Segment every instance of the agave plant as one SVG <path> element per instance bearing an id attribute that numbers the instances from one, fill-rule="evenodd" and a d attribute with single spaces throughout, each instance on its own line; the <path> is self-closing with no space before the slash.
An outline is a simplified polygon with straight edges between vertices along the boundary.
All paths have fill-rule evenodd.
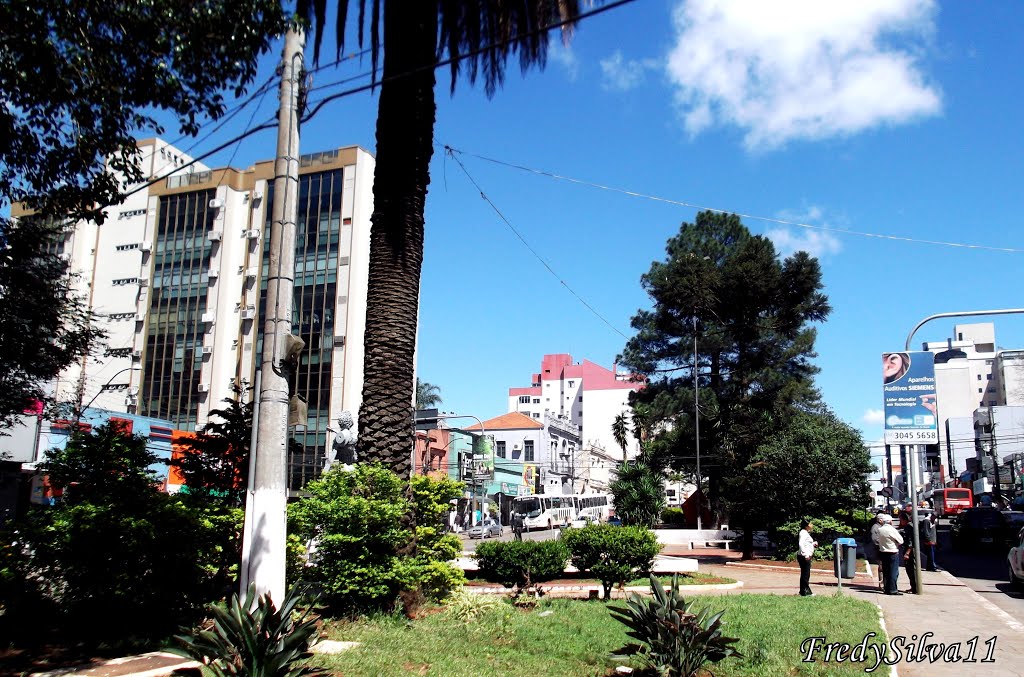
<path id="1" fill-rule="evenodd" d="M 181 645 L 168 650 L 178 655 L 200 661 L 216 676 L 241 675 L 252 677 L 295 677 L 318 674 L 313 668 L 295 665 L 313 656 L 310 648 L 316 639 L 316 616 L 310 616 L 309 608 L 300 614 L 295 609 L 301 598 L 299 587 L 292 587 L 279 610 L 267 594 L 256 600 L 255 586 L 251 584 L 243 601 L 236 593 L 226 605 L 212 606 L 213 628 L 206 630 L 198 630 L 188 635 L 180 635 L 173 638 Z"/>
<path id="2" fill-rule="evenodd" d="M 629 628 L 627 635 L 641 642 L 627 644 L 612 655 L 613 659 L 624 661 L 634 656 L 644 670 L 666 677 L 694 677 L 707 661 L 718 662 L 730 656 L 742 656 L 732 645 L 739 639 L 723 636 L 721 629 L 723 612 L 712 614 L 706 607 L 692 612 L 693 601 L 686 602 L 679 592 L 678 575 L 674 575 L 670 592 L 666 593 L 659 581 L 652 575 L 651 580 L 652 597 L 648 600 L 633 592 L 628 596 L 625 609 L 611 607 L 610 614 Z"/>

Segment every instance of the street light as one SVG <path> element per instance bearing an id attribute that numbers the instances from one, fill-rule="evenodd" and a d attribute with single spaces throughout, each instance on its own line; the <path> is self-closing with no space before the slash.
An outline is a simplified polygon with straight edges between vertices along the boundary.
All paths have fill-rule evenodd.
<path id="1" fill-rule="evenodd" d="M 99 390 L 80 410 L 79 415 L 91 406 L 99 396 L 99 395 L 103 393 L 115 378 L 121 374 L 130 371 L 141 371 L 141 366 L 132 366 L 122 369 L 114 374 L 108 381 L 101 386 Z"/>

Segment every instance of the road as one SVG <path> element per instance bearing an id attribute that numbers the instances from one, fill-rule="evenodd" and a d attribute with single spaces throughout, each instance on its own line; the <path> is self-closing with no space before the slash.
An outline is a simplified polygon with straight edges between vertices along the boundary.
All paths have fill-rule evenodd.
<path id="1" fill-rule="evenodd" d="M 532 541 L 545 540 L 549 540 L 557 537 L 559 531 L 557 528 L 553 530 L 542 529 L 544 530 L 523 531 L 523 539 Z M 459 535 L 463 545 L 463 550 L 469 552 L 475 551 L 476 545 L 480 543 L 482 539 L 470 539 L 464 533 Z M 510 527 L 504 527 L 502 536 L 498 538 L 489 538 L 484 540 L 489 541 L 498 540 L 503 541 L 509 541 L 514 540 L 514 536 Z"/>
<path id="2" fill-rule="evenodd" d="M 986 552 L 978 550 L 956 551 L 951 548 L 949 527 L 946 520 L 940 520 L 938 534 L 940 548 L 936 558 L 938 566 L 947 570 L 984 598 L 1012 616 L 1018 621 L 1024 623 L 1024 593 L 1012 590 L 1008 581 L 1006 554 L 1004 550 Z"/>

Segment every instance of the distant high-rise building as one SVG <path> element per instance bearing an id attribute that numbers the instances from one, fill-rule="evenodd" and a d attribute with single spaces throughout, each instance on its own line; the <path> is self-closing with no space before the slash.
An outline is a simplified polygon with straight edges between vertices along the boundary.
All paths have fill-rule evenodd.
<path id="1" fill-rule="evenodd" d="M 183 167 L 193 159 L 160 139 L 139 141 L 146 181 L 174 172 L 107 210 L 104 225 L 81 221 L 68 229 L 60 247 L 77 277 L 78 288 L 108 334 L 100 354 L 64 371 L 55 387 L 57 398 L 168 420 L 179 430 L 200 429 L 237 384 L 254 384 L 261 357 L 268 278 L 274 161 L 261 162 L 248 169 L 211 169 L 200 164 Z M 363 149 L 348 147 L 301 156 L 296 233 L 292 331 L 306 342 L 296 375 L 296 391 L 309 403 L 306 424 L 293 430 L 288 485 L 294 491 L 319 474 L 329 445 L 328 426 L 344 410 L 359 411 L 363 376 L 363 344 L 374 158 Z M 17 206 L 12 216 L 26 216 Z"/>
<path id="2" fill-rule="evenodd" d="M 550 354 L 543 357 L 540 372 L 532 375 L 531 386 L 509 388 L 508 412 L 521 412 L 543 424 L 545 415 L 566 420 L 580 427 L 583 449 L 600 449 L 610 456 L 621 458 L 622 451 L 612 436 L 612 425 L 619 414 L 630 415 L 629 394 L 644 387 L 645 383 L 634 380 L 632 374 L 618 372 L 616 368 L 608 369 L 587 360 L 575 364 L 570 354 Z M 638 446 L 634 436 L 630 434 L 625 454 L 632 459 L 638 452 Z"/>

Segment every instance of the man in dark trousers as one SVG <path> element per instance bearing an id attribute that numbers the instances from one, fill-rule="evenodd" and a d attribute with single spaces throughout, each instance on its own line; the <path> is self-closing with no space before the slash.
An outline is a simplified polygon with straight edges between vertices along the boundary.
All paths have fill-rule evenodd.
<path id="1" fill-rule="evenodd" d="M 919 531 L 921 546 L 922 566 L 929 571 L 939 571 L 936 561 L 935 554 L 935 549 L 937 541 L 937 531 L 935 514 L 931 513 L 930 515 L 922 516 L 919 525 Z"/>
<path id="2" fill-rule="evenodd" d="M 800 566 L 800 590 L 799 592 L 801 596 L 812 596 L 813 593 L 810 588 L 809 582 L 810 578 L 811 562 L 813 558 L 814 550 L 818 544 L 810 535 L 813 530 L 813 524 L 806 520 L 801 521 L 801 530 L 799 534 L 797 558 Z"/>
<path id="3" fill-rule="evenodd" d="M 523 523 L 523 517 L 518 513 L 513 513 L 512 521 L 512 525 L 515 538 L 516 541 L 522 541 Z"/>

